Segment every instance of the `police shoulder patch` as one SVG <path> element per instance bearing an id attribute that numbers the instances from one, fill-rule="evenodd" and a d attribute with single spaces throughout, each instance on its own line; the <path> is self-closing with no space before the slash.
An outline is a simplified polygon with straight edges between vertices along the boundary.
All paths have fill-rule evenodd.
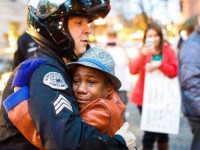
<path id="1" fill-rule="evenodd" d="M 64 90 L 69 87 L 67 85 L 65 82 L 63 77 L 60 73 L 56 72 L 50 72 L 46 74 L 43 79 L 43 83 L 48 86 L 49 86 L 54 89 L 63 90 Z"/>
<path id="2" fill-rule="evenodd" d="M 67 99 L 68 98 L 66 98 L 62 95 L 60 94 L 57 98 L 53 103 L 54 108 L 56 116 L 57 115 L 64 109 L 67 109 L 71 111 L 73 114 L 73 110 L 71 104 Z"/>

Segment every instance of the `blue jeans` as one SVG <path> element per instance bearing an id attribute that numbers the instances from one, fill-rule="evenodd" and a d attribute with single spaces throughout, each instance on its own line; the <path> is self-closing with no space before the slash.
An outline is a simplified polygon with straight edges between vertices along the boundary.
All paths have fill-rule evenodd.
<path id="1" fill-rule="evenodd" d="M 192 130 L 193 136 L 192 145 L 191 146 L 191 150 L 200 150 L 200 121 L 193 121 L 188 119 L 190 125 Z"/>

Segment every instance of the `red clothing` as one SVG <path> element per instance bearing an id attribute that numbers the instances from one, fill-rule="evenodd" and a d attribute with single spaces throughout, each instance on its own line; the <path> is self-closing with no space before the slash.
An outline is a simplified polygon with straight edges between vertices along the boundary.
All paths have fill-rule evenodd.
<path id="1" fill-rule="evenodd" d="M 109 136 L 113 136 L 118 129 L 123 125 L 124 121 L 123 122 L 123 117 L 122 115 L 125 110 L 125 106 L 123 102 L 121 100 L 116 92 L 115 92 L 107 99 L 98 98 L 87 105 L 80 111 L 80 114 L 83 120 L 89 124 L 93 126 L 97 129 L 102 133 L 105 133 L 111 135 Z"/>
<path id="2" fill-rule="evenodd" d="M 143 100 L 143 96 L 145 77 L 145 67 L 146 63 L 151 62 L 152 56 L 153 55 L 148 55 L 146 56 L 141 54 L 135 59 L 131 60 L 129 66 L 131 74 L 138 74 L 139 76 L 138 80 L 133 90 L 130 98 L 131 102 L 135 103 L 140 106 L 142 106 Z M 159 69 L 167 76 L 170 78 L 176 77 L 178 73 L 178 64 L 176 55 L 174 50 L 167 44 L 163 44 L 163 48 L 162 55 L 163 57 L 161 65 Z"/>

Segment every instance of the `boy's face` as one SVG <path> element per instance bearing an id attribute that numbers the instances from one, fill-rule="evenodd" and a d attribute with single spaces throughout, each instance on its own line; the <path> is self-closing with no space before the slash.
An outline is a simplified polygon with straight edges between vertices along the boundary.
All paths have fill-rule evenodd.
<path id="1" fill-rule="evenodd" d="M 103 73 L 102 72 L 95 69 L 83 66 L 82 67 L 81 65 L 77 67 L 74 73 L 73 80 L 73 91 L 76 99 L 79 105 L 80 109 L 81 109 L 89 103 L 94 100 L 98 98 L 108 98 L 112 88 L 111 84 L 109 81 L 108 77 Z"/>

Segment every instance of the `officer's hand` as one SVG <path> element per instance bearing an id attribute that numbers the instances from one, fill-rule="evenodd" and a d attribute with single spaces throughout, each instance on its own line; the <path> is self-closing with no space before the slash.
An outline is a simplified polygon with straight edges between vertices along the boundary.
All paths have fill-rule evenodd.
<path id="1" fill-rule="evenodd" d="M 121 128 L 115 133 L 115 135 L 119 135 L 123 137 L 129 150 L 134 150 L 134 149 L 136 145 L 136 138 L 132 132 L 130 131 L 128 131 L 129 126 L 128 122 L 125 122 Z"/>
<path id="2" fill-rule="evenodd" d="M 12 83 L 12 88 L 16 87 L 17 86 L 21 87 L 26 86 L 27 86 L 32 75 L 32 74 L 40 64 L 45 64 L 47 60 L 43 59 L 37 58 L 39 59 L 31 59 L 27 60 L 20 64 L 20 65 L 16 73 Z"/>

